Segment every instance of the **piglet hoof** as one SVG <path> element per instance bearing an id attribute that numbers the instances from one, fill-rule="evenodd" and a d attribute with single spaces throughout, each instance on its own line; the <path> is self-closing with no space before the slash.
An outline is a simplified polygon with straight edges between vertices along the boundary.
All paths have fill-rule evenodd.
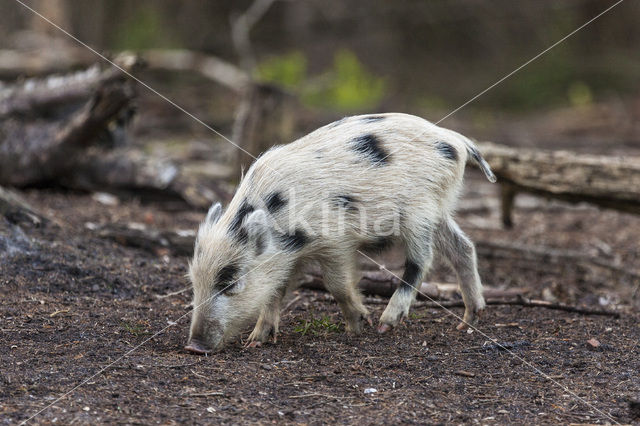
<path id="1" fill-rule="evenodd" d="M 384 323 L 383 323 L 378 326 L 377 331 L 378 333 L 382 334 L 386 333 L 393 328 L 390 324 Z"/>
<path id="2" fill-rule="evenodd" d="M 365 315 L 365 319 L 367 323 L 370 327 L 373 327 L 374 326 L 373 321 L 371 317 L 372 316 L 367 315 L 366 317 Z"/>
<path id="3" fill-rule="evenodd" d="M 262 346 L 262 342 L 258 341 L 250 341 L 245 344 L 245 348 L 259 348 Z"/>
<path id="4" fill-rule="evenodd" d="M 467 330 L 469 328 L 469 324 L 467 322 L 463 321 L 464 322 L 460 322 L 457 326 L 456 329 L 462 331 Z"/>
<path id="5" fill-rule="evenodd" d="M 480 315 L 482 313 L 482 309 L 477 310 L 472 312 L 473 313 L 466 312 L 462 321 L 456 326 L 457 330 L 463 331 L 475 328 L 477 326 Z"/>
<path id="6" fill-rule="evenodd" d="M 351 334 L 358 335 L 362 333 L 366 323 L 370 326 L 373 326 L 373 322 L 368 314 L 359 313 L 350 320 L 346 321 L 345 326 L 345 331 Z"/>

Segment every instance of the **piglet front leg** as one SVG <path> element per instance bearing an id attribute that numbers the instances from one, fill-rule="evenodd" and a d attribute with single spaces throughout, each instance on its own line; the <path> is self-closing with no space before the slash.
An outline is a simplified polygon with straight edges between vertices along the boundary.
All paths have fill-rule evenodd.
<path id="1" fill-rule="evenodd" d="M 249 336 L 245 347 L 250 348 L 258 347 L 272 339 L 274 344 L 277 342 L 277 335 L 279 330 L 280 310 L 281 301 L 284 295 L 284 291 L 282 291 L 263 309 L 252 332 Z"/>

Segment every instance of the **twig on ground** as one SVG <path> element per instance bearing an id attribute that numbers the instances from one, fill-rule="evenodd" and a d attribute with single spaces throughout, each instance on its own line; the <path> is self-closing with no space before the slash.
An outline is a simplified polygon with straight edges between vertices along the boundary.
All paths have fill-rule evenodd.
<path id="1" fill-rule="evenodd" d="M 348 396 L 342 397 L 334 395 L 330 395 L 319 393 L 312 393 L 310 394 L 295 395 L 288 397 L 291 399 L 296 399 L 314 397 L 323 397 L 333 399 L 353 399 L 356 397 Z"/>
<path id="2" fill-rule="evenodd" d="M 186 287 L 177 291 L 172 292 L 162 295 L 155 295 L 156 298 L 161 299 L 162 299 L 178 295 L 183 293 L 191 289 L 191 286 L 187 287 Z"/>
<path id="3" fill-rule="evenodd" d="M 165 368 L 170 369 L 188 367 L 199 364 L 202 362 L 200 361 L 196 361 L 196 362 L 181 364 L 174 364 L 168 365 L 154 364 L 150 365 L 140 364 L 139 365 L 144 368 Z"/>
<path id="4" fill-rule="evenodd" d="M 295 297 L 284 306 L 281 310 L 281 312 L 284 312 L 288 310 L 289 308 L 300 300 L 302 296 L 300 295 L 298 295 Z"/>
<path id="5" fill-rule="evenodd" d="M 38 225 L 51 219 L 36 210 L 25 200 L 18 193 L 0 186 L 0 216 L 4 216 L 14 222 L 18 222 L 23 219 L 35 225 Z"/>
<path id="6" fill-rule="evenodd" d="M 196 393 L 189 394 L 189 396 L 194 397 L 198 397 L 217 396 L 223 396 L 224 394 L 223 392 L 217 391 L 210 391 L 212 392 Z"/>
<path id="7" fill-rule="evenodd" d="M 554 303 L 542 300 L 530 300 L 520 296 L 517 300 L 487 300 L 485 304 L 494 306 L 507 305 L 530 307 L 538 307 L 569 312 L 578 313 L 586 315 L 593 315 L 610 316 L 616 318 L 620 318 L 620 313 L 608 310 L 580 307 L 559 303 Z M 435 302 L 429 301 L 427 302 L 418 302 L 413 305 L 414 308 L 426 307 L 431 308 L 441 308 L 464 307 L 463 301 L 447 301 Z"/>

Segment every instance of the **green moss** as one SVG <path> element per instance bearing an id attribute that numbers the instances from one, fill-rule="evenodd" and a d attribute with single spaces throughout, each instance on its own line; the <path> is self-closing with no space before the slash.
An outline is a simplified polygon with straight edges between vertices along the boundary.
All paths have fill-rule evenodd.
<path id="1" fill-rule="evenodd" d="M 312 317 L 311 319 L 307 319 L 301 320 L 299 324 L 294 328 L 294 331 L 303 335 L 309 334 L 316 335 L 325 335 L 329 333 L 336 332 L 340 332 L 340 324 L 333 322 L 329 316 L 325 315 L 319 318 Z"/>
<path id="2" fill-rule="evenodd" d="M 310 107 L 316 107 L 347 112 L 374 108 L 384 97 L 386 85 L 385 80 L 369 72 L 353 52 L 343 49 L 335 54 L 333 63 L 331 68 L 316 76 L 308 76 L 307 60 L 302 52 L 296 51 L 280 56 L 271 57 L 263 61 L 257 66 L 256 75 L 259 80 L 266 82 L 272 82 L 284 87 L 299 95 L 303 103 Z"/>
<path id="3" fill-rule="evenodd" d="M 135 323 L 127 323 L 129 322 L 121 322 L 121 327 L 128 332 L 136 336 L 152 334 L 146 330 L 147 325 L 144 321 L 139 321 Z"/>
<path id="4" fill-rule="evenodd" d="M 374 75 L 366 69 L 353 52 L 344 49 L 336 52 L 332 69 L 327 72 L 323 77 L 324 84 L 303 93 L 303 101 L 309 105 L 343 111 L 353 111 L 373 108 L 381 101 L 385 93 L 386 83 L 384 79 Z"/>
<path id="5" fill-rule="evenodd" d="M 587 106 L 593 103 L 593 95 L 591 90 L 588 85 L 581 81 L 575 81 L 569 85 L 567 90 L 567 94 L 570 104 L 575 107 Z"/>
<path id="6" fill-rule="evenodd" d="M 305 81 L 307 72 L 307 62 L 306 58 L 302 52 L 296 51 L 284 55 L 271 57 L 260 63 L 257 68 L 256 73 L 259 80 L 266 82 L 271 82 L 295 91 L 299 89 Z"/>

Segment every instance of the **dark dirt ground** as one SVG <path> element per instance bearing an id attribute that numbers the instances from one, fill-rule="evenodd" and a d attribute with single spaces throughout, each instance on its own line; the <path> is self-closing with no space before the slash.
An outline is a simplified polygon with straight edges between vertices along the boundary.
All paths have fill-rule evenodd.
<path id="1" fill-rule="evenodd" d="M 566 264 L 559 270 L 543 264 L 530 269 L 509 261 L 480 259 L 480 271 L 486 286 L 531 287 L 529 296 L 539 298 L 545 291 L 565 303 L 595 305 L 622 312 L 621 319 L 515 306 L 491 306 L 481 320 L 479 333 L 456 332 L 457 319 L 444 310 L 419 308 L 396 331 L 380 336 L 371 328 L 357 338 L 344 333 L 337 304 L 324 293 L 300 289 L 299 298 L 283 316 L 279 341 L 257 349 L 243 349 L 240 341 L 210 357 L 193 356 L 182 351 L 188 332 L 190 292 L 157 298 L 186 287 L 187 259 L 162 250 L 152 253 L 96 237 L 84 224 L 142 222 L 154 228 L 195 229 L 203 214 L 186 211 L 164 211 L 157 205 L 131 200 L 112 207 L 99 204 L 90 195 L 32 190 L 24 194 L 31 204 L 57 221 L 38 227 L 21 224 L 24 235 L 2 218 L 0 233 L 20 243 L 0 253 L 0 420 L 7 424 L 25 420 L 52 404 L 31 421 L 38 423 L 272 423 L 588 423 L 640 423 L 640 311 L 636 283 L 624 277 L 602 276 Z M 476 240 L 500 241 L 568 249 L 597 254 L 630 269 L 640 270 L 640 218 L 614 212 L 537 201 L 527 207 L 527 200 L 516 212 L 514 230 L 502 230 L 495 214 L 460 214 L 460 224 Z M 470 170 L 467 197 L 492 197 L 495 191 Z M 371 304 L 375 317 L 380 315 L 385 305 Z M 446 281 L 452 277 L 439 269 L 435 276 Z M 586 342 L 594 337 L 602 344 L 596 349 Z M 498 348 L 491 339 L 509 347 L 511 353 Z"/>

